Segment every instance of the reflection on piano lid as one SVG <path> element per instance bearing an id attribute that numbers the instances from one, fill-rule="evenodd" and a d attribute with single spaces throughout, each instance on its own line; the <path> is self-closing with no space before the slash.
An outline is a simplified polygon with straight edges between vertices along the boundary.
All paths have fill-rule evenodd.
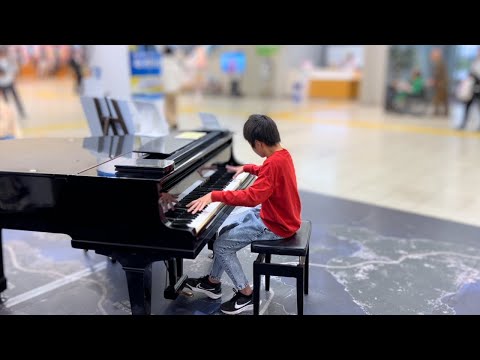
<path id="1" fill-rule="evenodd" d="M 116 136 L 94 137 L 89 137 L 84 139 L 83 143 L 83 147 L 90 150 L 94 154 L 103 157 L 111 158 L 119 156 L 126 153 L 131 152 L 136 148 L 138 148 L 142 145 L 140 138 L 130 135 L 126 135 L 124 136 Z"/>
<path id="2" fill-rule="evenodd" d="M 152 137 L 146 137 L 131 135 L 126 135 L 122 136 L 88 137 L 83 140 L 83 147 L 90 150 L 95 154 L 112 158 L 118 156 L 134 151 L 157 154 L 164 155 L 165 158 L 194 141 L 190 139 L 175 139 L 168 136 L 164 136 L 156 138 Z"/>
<path id="3" fill-rule="evenodd" d="M 149 138 L 148 137 L 149 141 L 145 143 L 140 147 L 133 151 L 138 151 L 148 153 L 163 154 L 168 156 L 181 149 L 187 145 L 195 141 L 191 139 L 176 139 L 175 137 L 166 135 L 161 137 L 153 138 Z"/>

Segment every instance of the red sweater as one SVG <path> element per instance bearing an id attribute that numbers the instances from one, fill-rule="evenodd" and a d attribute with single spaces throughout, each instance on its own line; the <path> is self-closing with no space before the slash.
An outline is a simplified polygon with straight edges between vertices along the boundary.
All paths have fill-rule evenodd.
<path id="1" fill-rule="evenodd" d="M 262 203 L 260 216 L 267 227 L 275 234 L 282 237 L 289 237 L 296 233 L 300 226 L 301 222 L 301 204 L 298 192 L 295 171 L 292 159 L 289 153 L 286 149 L 277 151 L 265 160 L 263 166 L 249 165 L 244 165 L 244 171 L 258 176 L 255 182 L 248 188 L 244 190 L 230 191 L 212 191 L 212 202 L 218 201 L 233 206 L 241 206 L 254 207 Z"/>

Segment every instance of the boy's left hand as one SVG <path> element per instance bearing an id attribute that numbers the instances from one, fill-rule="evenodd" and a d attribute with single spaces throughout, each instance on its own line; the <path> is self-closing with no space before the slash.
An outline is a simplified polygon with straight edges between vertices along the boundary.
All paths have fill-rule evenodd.
<path id="1" fill-rule="evenodd" d="M 186 205 L 188 209 L 187 212 L 191 212 L 193 214 L 203 210 L 206 206 L 212 202 L 211 193 L 211 192 L 202 197 L 193 201 Z"/>

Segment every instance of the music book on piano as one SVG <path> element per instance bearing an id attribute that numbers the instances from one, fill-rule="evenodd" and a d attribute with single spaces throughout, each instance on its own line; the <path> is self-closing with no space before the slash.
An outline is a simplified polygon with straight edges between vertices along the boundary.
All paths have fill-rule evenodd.
<path id="1" fill-rule="evenodd" d="M 207 134 L 206 132 L 199 132 L 193 131 L 189 131 L 187 132 L 183 132 L 176 136 L 175 138 L 178 139 L 187 139 L 196 140 L 201 138 Z"/>

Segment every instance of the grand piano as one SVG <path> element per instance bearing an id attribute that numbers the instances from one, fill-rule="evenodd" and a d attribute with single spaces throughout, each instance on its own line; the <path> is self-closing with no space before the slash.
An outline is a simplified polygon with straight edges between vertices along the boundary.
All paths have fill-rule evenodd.
<path id="1" fill-rule="evenodd" d="M 194 259 L 206 245 L 212 243 L 219 228 L 233 208 L 220 203 L 212 203 L 201 212 L 194 215 L 185 212 L 187 203 L 213 190 L 231 190 L 247 188 L 256 178 L 252 175 L 245 173 L 235 179 L 226 170 L 226 164 L 239 165 L 232 153 L 232 133 L 225 131 L 201 131 L 203 132 L 175 133 L 159 138 L 138 137 L 132 135 L 79 138 L 24 139 L 0 141 L 0 245 L 0 293 L 6 289 L 7 281 L 4 274 L 2 256 L 1 229 L 13 229 L 68 234 L 73 248 L 95 251 L 118 261 L 125 270 L 132 315 L 145 315 L 151 313 L 152 262 L 165 261 L 169 279 L 163 296 L 175 300 L 184 284 L 183 259 Z"/>

